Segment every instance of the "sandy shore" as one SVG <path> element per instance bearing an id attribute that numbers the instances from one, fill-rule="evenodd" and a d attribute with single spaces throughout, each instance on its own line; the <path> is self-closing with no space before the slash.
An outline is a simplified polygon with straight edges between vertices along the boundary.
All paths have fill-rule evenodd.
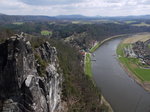
<path id="1" fill-rule="evenodd" d="M 114 112 L 111 106 L 108 102 L 104 97 L 102 94 L 101 100 L 101 104 L 103 104 L 107 106 L 108 108 L 108 112 Z"/>

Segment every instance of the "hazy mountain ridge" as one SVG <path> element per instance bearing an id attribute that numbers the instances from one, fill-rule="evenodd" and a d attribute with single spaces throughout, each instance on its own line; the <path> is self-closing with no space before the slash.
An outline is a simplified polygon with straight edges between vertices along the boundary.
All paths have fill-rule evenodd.
<path id="1" fill-rule="evenodd" d="M 53 20 L 57 19 L 54 17 L 44 16 L 40 16 L 26 15 L 27 16 L 19 15 L 6 15 L 0 14 L 0 22 L 19 22 L 17 21 L 21 22 L 25 22 L 28 21 L 26 22 L 31 21 L 45 21 Z"/>
<path id="2" fill-rule="evenodd" d="M 4 15 L 6 14 L 0 13 L 0 15 Z"/>
<path id="3" fill-rule="evenodd" d="M 0 22 L 15 22 L 22 21 L 20 22 L 29 21 L 42 21 L 57 20 L 98 20 L 102 19 L 113 20 L 128 20 L 139 19 L 137 20 L 142 19 L 150 19 L 150 15 L 146 15 L 132 16 L 116 16 L 112 17 L 100 16 L 93 16 L 89 17 L 91 16 L 75 15 L 63 15 L 53 16 L 49 16 L 33 15 L 6 15 L 2 13 L 0 13 Z"/>

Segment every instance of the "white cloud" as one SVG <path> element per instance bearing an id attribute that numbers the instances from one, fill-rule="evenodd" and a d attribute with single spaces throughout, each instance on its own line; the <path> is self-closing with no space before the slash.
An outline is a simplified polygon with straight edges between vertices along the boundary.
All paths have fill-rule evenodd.
<path id="1" fill-rule="evenodd" d="M 80 14 L 90 16 L 98 15 L 103 16 L 116 16 L 133 15 L 137 15 L 150 14 L 150 0 L 0 0 L 0 10 L 1 11 L 0 13 L 24 15 L 47 15 L 51 16 L 69 14 Z"/>

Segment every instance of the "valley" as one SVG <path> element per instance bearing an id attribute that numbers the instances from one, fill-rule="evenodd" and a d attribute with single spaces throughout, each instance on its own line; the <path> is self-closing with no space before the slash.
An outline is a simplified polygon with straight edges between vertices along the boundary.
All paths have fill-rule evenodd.
<path id="1" fill-rule="evenodd" d="M 119 63 L 119 59 L 126 66 L 131 65 L 128 69 L 133 68 L 131 71 L 136 69 L 142 77 L 141 83 L 148 85 L 149 77 L 149 70 L 147 69 L 141 70 L 140 65 L 139 67 L 140 71 L 137 70 L 137 59 L 127 59 L 124 55 L 124 50 L 120 42 L 124 43 L 125 45 L 132 44 L 140 40 L 140 41 L 144 42 L 149 40 L 150 27 L 144 24 L 149 24 L 150 19 L 136 19 L 128 17 L 120 17 L 92 18 L 88 17 L 72 18 L 63 17 L 31 16 L 14 16 L 0 15 L 0 49 L 2 52 L 0 55 L 0 74 L 1 78 L 0 85 L 2 89 L 6 84 L 7 86 L 7 90 L 12 91 L 12 95 L 4 89 L 0 92 L 0 111 L 14 109 L 14 111 L 27 111 L 25 110 L 36 111 L 45 108 L 45 112 L 120 112 L 149 112 L 149 92 L 145 91 L 128 73 Z M 29 101 L 19 96 L 22 94 L 32 97 Z M 40 96 L 36 96 L 35 91 L 31 89 L 34 88 L 36 84 L 38 85 L 36 89 Z M 8 82 L 15 82 L 17 89 L 13 85 L 8 85 Z M 11 106 L 7 105 L 8 103 L 17 104 Z M 146 23 L 139 26 L 134 24 L 141 24 L 142 22 Z M 26 101 L 29 104 L 22 107 Z M 38 102 L 37 97 L 42 99 Z M 12 70 L 12 73 L 6 70 Z M 143 106 L 139 105 L 143 102 Z M 116 55 L 116 48 L 118 53 Z M 143 67 L 147 67 L 144 64 Z M 135 63 L 130 63 L 130 61 Z M 15 91 L 17 91 L 15 95 Z"/>

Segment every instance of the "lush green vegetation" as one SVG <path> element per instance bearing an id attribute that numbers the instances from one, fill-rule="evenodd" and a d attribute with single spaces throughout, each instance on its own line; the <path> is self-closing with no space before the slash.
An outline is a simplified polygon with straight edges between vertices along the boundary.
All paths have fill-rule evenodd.
<path id="1" fill-rule="evenodd" d="M 9 29 L 15 32 L 16 33 L 24 32 L 27 33 L 34 35 L 41 35 L 41 32 L 43 34 L 42 35 L 46 35 L 50 34 L 52 38 L 65 38 L 70 36 L 74 34 L 79 34 L 85 32 L 87 33 L 87 35 L 83 41 L 86 40 L 86 42 L 90 41 L 92 39 L 96 40 L 101 41 L 107 38 L 108 37 L 115 35 L 131 33 L 142 32 L 146 32 L 150 31 L 150 27 L 141 27 L 133 26 L 131 25 L 142 23 L 140 22 L 136 22 L 133 24 L 125 24 L 107 23 L 95 24 L 97 23 L 93 23 L 90 20 L 91 24 L 83 24 L 79 23 L 77 24 L 71 23 L 75 21 L 71 21 L 65 22 L 60 21 L 56 22 L 57 21 L 51 21 L 51 25 L 50 22 L 39 22 L 35 21 L 33 22 L 25 22 L 22 24 L 19 23 L 20 25 L 10 23 L 6 23 L 4 24 L 0 23 L 0 32 L 2 28 L 3 29 Z M 148 22 L 145 22 L 145 24 L 149 24 Z M 46 30 L 45 29 L 47 30 L 43 32 L 40 31 Z M 51 32 L 53 33 L 50 33 Z"/>
<path id="2" fill-rule="evenodd" d="M 128 44 L 120 44 L 117 49 L 117 51 L 118 57 L 121 63 L 134 74 L 142 81 L 150 81 L 150 69 L 145 69 L 140 66 L 141 65 L 139 61 L 139 59 L 135 58 L 128 58 L 124 56 L 123 48 L 126 46 L 128 46 Z"/>
<path id="3" fill-rule="evenodd" d="M 42 78 L 46 72 L 46 70 L 45 72 L 47 65 L 48 67 L 48 62 L 47 62 L 40 57 L 42 56 L 39 56 L 36 52 L 35 54 L 35 58 L 37 61 L 37 63 L 41 66 L 38 68 L 38 72 Z"/>
<path id="4" fill-rule="evenodd" d="M 65 43 L 61 41 L 55 40 L 51 40 L 50 43 L 57 48 L 59 61 L 61 67 L 63 71 L 65 80 L 64 79 L 63 88 L 63 95 L 65 100 L 70 100 L 68 99 L 72 98 L 76 100 L 76 103 L 72 105 L 70 104 L 69 112 L 100 112 L 104 110 L 107 110 L 107 107 L 103 105 L 103 107 L 102 108 L 99 102 L 101 98 L 99 91 L 97 89 L 93 84 L 93 83 L 89 77 L 85 75 L 82 66 L 80 65 L 81 57 L 81 56 L 76 49 Z"/>
<path id="5" fill-rule="evenodd" d="M 125 23 L 130 24 L 135 22 L 137 21 L 125 21 Z"/>
<path id="6" fill-rule="evenodd" d="M 51 36 L 52 35 L 52 31 L 44 30 L 42 30 L 41 33 L 41 35 L 47 36 Z"/>
<path id="7" fill-rule="evenodd" d="M 14 32 L 8 29 L 3 29 L 1 30 L 0 31 L 0 43 L 4 42 L 7 38 L 11 37 L 14 33 Z"/>
<path id="8" fill-rule="evenodd" d="M 85 74 L 91 78 L 92 77 L 92 73 L 91 60 L 91 54 L 90 53 L 86 53 L 85 60 L 85 69 L 84 67 L 85 71 Z"/>
<path id="9" fill-rule="evenodd" d="M 24 23 L 22 22 L 15 22 L 12 24 L 17 25 L 22 25 Z"/>
<path id="10" fill-rule="evenodd" d="M 142 22 L 138 24 L 131 24 L 134 26 L 138 26 L 139 27 L 143 26 L 150 27 L 150 24 L 146 24 L 145 22 Z"/>
<path id="11" fill-rule="evenodd" d="M 148 48 L 150 48 L 150 44 L 148 44 Z"/>
<path id="12" fill-rule="evenodd" d="M 91 54 L 92 53 L 98 48 L 100 48 L 98 47 L 102 44 L 99 42 L 97 44 L 90 49 Z"/>

